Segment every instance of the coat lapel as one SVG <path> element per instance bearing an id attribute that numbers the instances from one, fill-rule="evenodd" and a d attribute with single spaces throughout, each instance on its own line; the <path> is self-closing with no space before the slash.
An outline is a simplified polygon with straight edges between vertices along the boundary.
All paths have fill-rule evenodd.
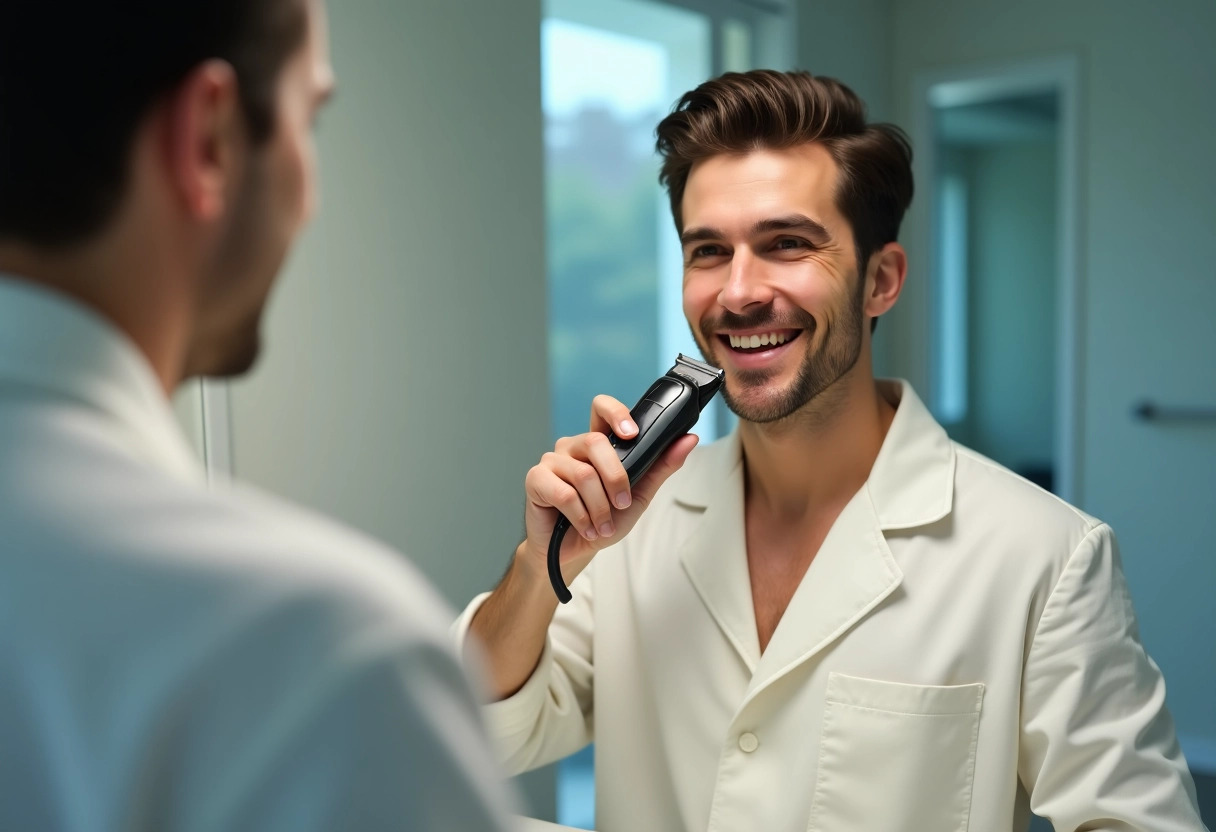
<path id="1" fill-rule="evenodd" d="M 687 576 L 713 619 L 753 674 L 760 659 L 760 653 L 746 557 L 746 540 L 743 509 L 743 469 L 737 435 L 733 434 L 704 450 L 704 462 L 682 479 L 675 499 L 688 507 L 704 509 L 695 529 L 680 549 L 680 559 Z"/>
<path id="2" fill-rule="evenodd" d="M 830 530 L 784 613 L 755 671 L 743 705 L 783 675 L 823 650 L 871 612 L 897 588 L 903 576 L 886 543 L 867 490 L 863 487 L 845 507 Z"/>

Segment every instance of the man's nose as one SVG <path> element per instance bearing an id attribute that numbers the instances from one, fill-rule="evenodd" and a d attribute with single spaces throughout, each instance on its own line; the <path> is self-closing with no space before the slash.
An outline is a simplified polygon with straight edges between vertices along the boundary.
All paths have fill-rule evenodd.
<path id="1" fill-rule="evenodd" d="M 740 246 L 735 249 L 725 283 L 719 293 L 717 300 L 722 307 L 736 314 L 741 314 L 752 305 L 772 303 L 773 293 L 766 280 L 762 262 L 748 248 Z"/>

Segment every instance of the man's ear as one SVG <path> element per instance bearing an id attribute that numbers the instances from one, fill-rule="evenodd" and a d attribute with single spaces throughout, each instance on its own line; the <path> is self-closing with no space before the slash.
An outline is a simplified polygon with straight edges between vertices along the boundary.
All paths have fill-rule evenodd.
<path id="1" fill-rule="evenodd" d="M 890 242 L 871 256 L 867 271 L 864 313 L 867 317 L 875 318 L 884 314 L 894 306 L 900 295 L 906 278 L 907 268 L 907 255 L 901 245 L 895 242 Z"/>
<path id="2" fill-rule="evenodd" d="M 232 184 L 237 176 L 244 136 L 236 72 L 230 64 L 221 60 L 212 60 L 198 65 L 172 92 L 165 105 L 165 127 L 166 156 L 171 184 L 186 212 L 199 222 L 212 223 L 224 214 Z"/>

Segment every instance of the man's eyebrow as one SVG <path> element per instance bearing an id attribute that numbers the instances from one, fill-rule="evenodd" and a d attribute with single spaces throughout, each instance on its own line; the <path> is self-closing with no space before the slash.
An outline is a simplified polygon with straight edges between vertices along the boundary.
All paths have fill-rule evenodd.
<path id="1" fill-rule="evenodd" d="M 794 214 L 787 216 L 765 219 L 754 224 L 750 235 L 755 236 L 776 231 L 799 231 L 805 234 L 818 244 L 826 244 L 832 237 L 822 224 L 804 215 Z M 721 230 L 710 227 L 696 227 L 684 231 L 680 236 L 681 245 L 685 246 L 694 242 L 723 239 L 725 235 Z"/>
<path id="2" fill-rule="evenodd" d="M 683 247 L 689 243 L 709 240 L 720 240 L 725 236 L 720 230 L 708 227 L 699 227 L 685 230 L 680 236 L 680 241 Z"/>
<path id="3" fill-rule="evenodd" d="M 832 238 L 827 229 L 820 223 L 804 215 L 796 214 L 787 216 L 762 220 L 756 223 L 752 228 L 752 234 L 756 235 L 778 231 L 800 231 L 812 238 L 814 242 L 821 244 L 827 243 Z"/>

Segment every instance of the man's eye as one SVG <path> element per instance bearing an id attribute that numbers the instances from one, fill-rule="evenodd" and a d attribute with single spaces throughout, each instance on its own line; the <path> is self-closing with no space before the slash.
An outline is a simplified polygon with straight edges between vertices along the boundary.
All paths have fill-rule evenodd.
<path id="1" fill-rule="evenodd" d="M 805 241 L 795 238 L 781 238 L 776 242 L 775 247 L 781 250 L 795 250 L 808 247 Z"/>
<path id="2" fill-rule="evenodd" d="M 693 258 L 718 256 L 723 253 L 721 247 L 713 244 L 697 246 L 692 253 Z"/>

